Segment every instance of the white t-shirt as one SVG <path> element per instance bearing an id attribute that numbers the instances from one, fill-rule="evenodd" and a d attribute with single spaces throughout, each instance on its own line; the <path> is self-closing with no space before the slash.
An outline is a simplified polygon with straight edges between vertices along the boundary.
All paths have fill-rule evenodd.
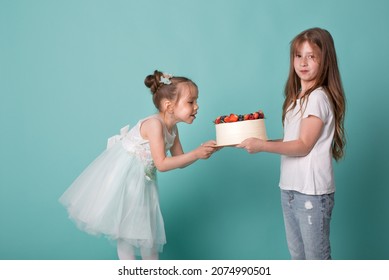
<path id="1" fill-rule="evenodd" d="M 309 116 L 315 116 L 321 119 L 324 124 L 322 132 L 316 143 L 308 155 L 304 156 L 281 156 L 281 173 L 279 187 L 284 190 L 293 190 L 304 194 L 313 195 L 319 195 L 333 193 L 335 189 L 332 161 L 331 147 L 335 129 L 335 124 L 334 117 L 331 105 L 326 94 L 322 88 L 318 88 L 311 93 L 308 99 L 303 104 L 303 108 L 301 108 L 300 100 L 297 100 L 297 104 L 295 108 L 287 113 L 284 122 L 284 142 L 298 139 L 300 131 L 301 120 Z"/>

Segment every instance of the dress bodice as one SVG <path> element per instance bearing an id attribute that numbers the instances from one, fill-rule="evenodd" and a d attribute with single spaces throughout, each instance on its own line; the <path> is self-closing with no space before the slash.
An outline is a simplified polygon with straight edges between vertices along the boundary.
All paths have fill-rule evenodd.
<path id="1" fill-rule="evenodd" d="M 165 154 L 172 147 L 176 134 L 177 129 L 175 125 L 171 134 L 169 132 L 166 126 L 157 114 L 148 117 L 139 121 L 124 137 L 122 141 L 122 145 L 126 151 L 137 156 L 141 159 L 145 166 L 146 175 L 149 176 L 149 179 L 153 179 L 155 176 L 155 166 L 152 158 L 150 149 L 149 140 L 143 139 L 140 132 L 141 126 L 143 122 L 151 118 L 155 118 L 161 121 L 163 126 L 165 149 Z"/>

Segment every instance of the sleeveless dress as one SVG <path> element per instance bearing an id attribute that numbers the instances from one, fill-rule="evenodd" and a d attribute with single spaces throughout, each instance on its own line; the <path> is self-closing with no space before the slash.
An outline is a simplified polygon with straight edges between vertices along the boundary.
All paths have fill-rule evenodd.
<path id="1" fill-rule="evenodd" d="M 166 241 L 164 223 L 160 208 L 155 164 L 152 159 L 148 140 L 144 140 L 140 134 L 140 128 L 143 122 L 150 118 L 157 118 L 163 123 L 157 114 L 141 120 L 128 132 L 128 126 L 121 130 L 121 135 L 117 135 L 108 139 L 108 148 L 103 152 L 88 166 L 59 199 L 60 203 L 64 205 L 68 212 L 69 218 L 75 222 L 80 229 L 94 235 L 102 235 L 114 240 L 121 239 L 134 248 L 135 252 L 139 254 L 140 249 L 161 252 Z M 173 144 L 177 130 L 175 126 L 171 135 L 169 132 L 164 124 L 165 152 L 169 150 Z"/>

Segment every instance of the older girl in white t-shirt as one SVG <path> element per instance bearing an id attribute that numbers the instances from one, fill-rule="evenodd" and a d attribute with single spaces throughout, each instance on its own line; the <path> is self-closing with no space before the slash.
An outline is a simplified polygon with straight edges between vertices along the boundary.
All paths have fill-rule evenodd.
<path id="1" fill-rule="evenodd" d="M 344 124 L 345 108 L 345 99 L 338 67 L 336 53 L 332 36 L 326 29 L 313 28 L 302 32 L 292 40 L 290 50 L 290 68 L 289 75 L 285 88 L 285 100 L 283 106 L 283 112 L 284 138 L 279 140 L 265 141 L 254 138 L 249 138 L 237 146 L 245 149 L 250 153 L 267 152 L 281 154 L 281 172 L 280 179 L 281 197 L 288 247 L 292 259 L 331 259 L 330 234 L 330 223 L 334 200 L 335 187 L 332 163 L 332 158 L 339 160 L 343 156 L 345 144 Z"/>

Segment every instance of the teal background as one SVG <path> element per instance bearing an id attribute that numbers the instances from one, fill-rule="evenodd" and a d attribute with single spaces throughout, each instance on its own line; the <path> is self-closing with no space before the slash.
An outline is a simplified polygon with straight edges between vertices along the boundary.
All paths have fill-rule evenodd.
<path id="1" fill-rule="evenodd" d="M 116 249 L 107 239 L 92 237 L 78 230 L 67 218 L 66 211 L 57 203 L 58 198 L 87 165 L 105 148 L 106 140 L 123 126 L 155 112 L 148 89 L 143 84 L 144 77 L 156 69 L 192 78 L 200 88 L 200 108 L 197 120 L 191 125 L 179 124 L 182 143 L 187 152 L 215 135 L 212 119 L 221 114 L 251 112 L 261 108 L 266 114 L 267 133 L 272 139 L 282 137 L 281 112 L 283 89 L 289 66 L 289 43 L 296 34 L 308 28 L 318 26 L 329 30 L 334 38 L 347 100 L 346 130 L 348 142 L 345 159 L 335 165 L 337 188 L 331 235 L 334 259 L 389 259 L 389 204 L 388 157 L 387 140 L 389 136 L 387 110 L 389 99 L 389 39 L 387 35 L 389 2 L 383 0 L 341 1 L 222 0 L 106 1 L 78 0 L 56 1 L 0 0 L 0 225 L 0 259 L 116 259 Z M 161 259 L 288 259 L 278 188 L 279 155 L 267 154 L 250 155 L 241 150 L 226 147 L 208 160 L 202 160 L 187 168 L 159 174 L 160 194 L 168 241 Z"/>

